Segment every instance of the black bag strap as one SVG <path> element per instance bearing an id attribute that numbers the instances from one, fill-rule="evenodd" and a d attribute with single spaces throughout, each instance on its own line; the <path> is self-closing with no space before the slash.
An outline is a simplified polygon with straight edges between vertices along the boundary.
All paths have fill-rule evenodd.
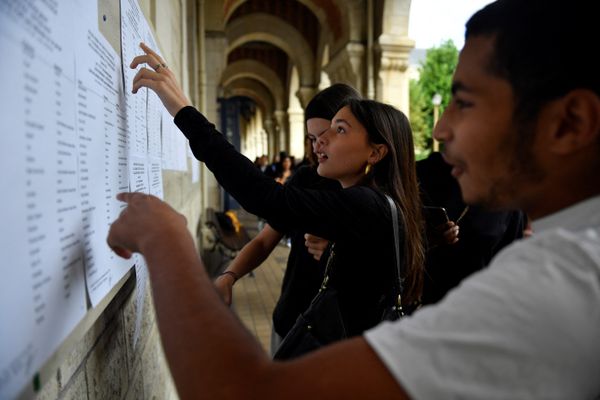
<path id="1" fill-rule="evenodd" d="M 311 307 L 323 294 L 327 287 L 329 280 L 329 276 L 334 261 L 335 255 L 335 243 L 332 243 L 329 249 L 329 255 L 327 261 L 323 280 L 320 287 L 318 291 L 313 298 L 309 306 L 305 312 L 301 313 L 304 315 Z"/>
<path id="2" fill-rule="evenodd" d="M 392 216 L 392 220 L 394 236 L 395 257 L 396 263 L 396 276 L 398 284 L 398 296 L 396 305 L 399 309 L 399 311 L 402 311 L 402 301 L 401 297 L 403 293 L 403 269 L 404 264 L 401 260 L 400 253 L 400 239 L 398 217 L 398 210 L 396 205 L 394 201 L 390 196 L 386 194 L 386 197 L 390 205 L 391 212 Z"/>
<path id="3" fill-rule="evenodd" d="M 335 243 L 332 243 L 329 250 L 330 250 L 325 269 L 324 276 L 321 286 L 319 290 L 319 293 L 326 289 L 329 281 L 329 277 L 335 256 Z"/>
<path id="4" fill-rule="evenodd" d="M 398 287 L 397 303 L 393 306 L 402 314 L 402 304 L 403 284 L 403 268 L 404 264 L 401 260 L 400 253 L 400 239 L 398 217 L 398 209 L 393 199 L 389 195 L 385 194 L 385 196 L 389 202 L 392 216 L 392 221 L 394 236 L 395 257 L 396 265 L 396 275 Z M 330 278 L 329 277 L 335 256 L 335 243 L 331 243 L 330 251 L 326 265 L 324 276 L 320 289 L 311 302 L 314 302 L 327 287 Z"/>

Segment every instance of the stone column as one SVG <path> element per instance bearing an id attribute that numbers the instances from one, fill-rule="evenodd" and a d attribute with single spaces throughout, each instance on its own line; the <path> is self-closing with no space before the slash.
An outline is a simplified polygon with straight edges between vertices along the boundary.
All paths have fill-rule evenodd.
<path id="1" fill-rule="evenodd" d="M 260 133 L 260 154 L 261 156 L 267 154 L 269 154 L 269 140 L 268 135 L 266 130 L 263 125 L 263 127 Z"/>
<path id="2" fill-rule="evenodd" d="M 381 57 L 379 66 L 377 100 L 394 106 L 409 116 L 409 77 L 407 71 L 409 64 L 409 56 L 410 52 L 414 47 L 414 41 L 405 37 L 401 37 L 390 35 L 382 35 L 379 39 L 379 43 L 377 47 Z"/>
<path id="3" fill-rule="evenodd" d="M 258 115 L 255 114 L 252 119 L 253 120 L 252 141 L 252 145 L 253 159 L 260 156 L 260 146 L 259 148 L 260 138 L 259 139 L 260 132 Z"/>
<path id="4" fill-rule="evenodd" d="M 265 153 L 269 155 L 269 161 L 271 160 L 276 151 L 275 128 L 273 119 L 271 116 L 267 116 L 264 121 L 264 125 L 266 140 L 266 149 Z"/>
<path id="5" fill-rule="evenodd" d="M 227 43 L 224 31 L 207 31 L 205 18 L 206 2 L 202 2 L 199 6 L 201 6 L 201 16 L 199 17 L 202 22 L 201 30 L 203 39 L 200 43 L 204 47 L 200 49 L 202 58 L 200 64 L 203 72 L 201 75 L 200 87 L 202 102 L 201 106 L 204 113 L 208 119 L 218 125 L 220 120 L 219 115 L 219 107 L 217 101 L 220 83 L 221 75 L 226 65 L 226 55 Z M 202 164 L 202 173 L 201 178 L 202 182 L 203 204 L 206 207 L 211 207 L 217 209 L 221 206 L 221 190 L 213 174 Z"/>
<path id="6" fill-rule="evenodd" d="M 289 111 L 289 122 L 290 130 L 289 128 L 290 144 L 288 150 L 287 148 L 289 154 L 294 156 L 297 161 L 300 161 L 304 156 L 304 112 L 301 108 L 300 110 Z"/>
<path id="7" fill-rule="evenodd" d="M 289 152 L 290 147 L 289 138 L 289 123 L 288 112 L 281 110 L 275 110 L 274 115 L 276 122 L 276 141 L 277 139 L 276 148 L 276 152 L 285 151 Z"/>

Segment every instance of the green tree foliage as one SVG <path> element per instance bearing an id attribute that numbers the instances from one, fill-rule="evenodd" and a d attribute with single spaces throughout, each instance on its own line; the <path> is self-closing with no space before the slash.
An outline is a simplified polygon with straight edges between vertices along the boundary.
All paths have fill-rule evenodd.
<path id="1" fill-rule="evenodd" d="M 419 81 L 415 80 L 411 80 L 409 90 L 410 123 L 412 128 L 417 159 L 425 158 L 428 154 L 431 146 L 429 140 L 431 128 L 428 124 L 427 116 L 422 105 L 426 102 Z"/>
<path id="2" fill-rule="evenodd" d="M 418 158 L 427 157 L 432 147 L 433 108 L 432 99 L 437 92 L 442 96 L 440 114 L 447 105 L 451 97 L 451 91 L 452 77 L 458 61 L 458 50 L 452 41 L 448 40 L 439 46 L 427 50 L 425 59 L 420 68 L 420 77 L 418 81 L 412 80 L 410 84 L 410 117 L 415 137 Z"/>

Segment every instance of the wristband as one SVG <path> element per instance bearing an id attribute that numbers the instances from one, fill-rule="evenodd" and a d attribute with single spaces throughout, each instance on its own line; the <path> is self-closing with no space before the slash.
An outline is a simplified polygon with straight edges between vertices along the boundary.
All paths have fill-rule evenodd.
<path id="1" fill-rule="evenodd" d="M 239 279 L 238 275 L 235 272 L 228 270 L 225 271 L 219 274 L 219 276 L 230 275 L 233 277 L 234 281 L 234 283 Z"/>

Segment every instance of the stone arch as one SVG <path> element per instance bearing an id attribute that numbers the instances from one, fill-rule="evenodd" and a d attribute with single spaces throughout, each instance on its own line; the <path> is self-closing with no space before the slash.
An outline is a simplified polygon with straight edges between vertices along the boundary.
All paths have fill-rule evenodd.
<path id="1" fill-rule="evenodd" d="M 239 78 L 230 82 L 225 88 L 226 97 L 231 97 L 237 95 L 242 95 L 250 98 L 261 108 L 264 116 L 272 115 L 276 109 L 275 106 L 275 102 L 271 93 L 263 84 L 256 80 L 248 78 Z"/>
<path id="2" fill-rule="evenodd" d="M 300 3 L 306 6 L 317 18 L 321 26 L 321 29 L 327 32 L 332 37 L 328 38 L 332 41 L 337 41 L 343 38 L 348 29 L 348 22 L 347 18 L 343 18 L 345 3 L 340 3 L 334 0 L 296 0 Z"/>
<path id="3" fill-rule="evenodd" d="M 367 21 L 366 14 L 366 1 L 349 1 L 345 3 L 344 8 L 345 15 L 344 16 L 347 21 L 348 29 L 345 33 L 346 35 L 343 39 L 344 42 L 363 42 L 365 38 L 366 32 L 365 26 Z"/>
<path id="4" fill-rule="evenodd" d="M 260 41 L 269 43 L 283 50 L 298 68 L 300 80 L 302 86 L 315 86 L 316 82 L 315 77 L 315 69 L 314 52 L 300 32 L 283 20 L 268 14 L 260 13 L 254 13 L 236 19 L 227 24 L 226 29 L 226 35 L 228 42 L 227 54 L 237 47 L 249 42 L 256 41 Z"/>
<path id="5" fill-rule="evenodd" d="M 295 0 L 304 7 L 317 19 L 319 30 L 317 37 L 317 42 L 313 44 L 315 53 L 315 72 L 316 82 L 319 83 L 321 61 L 325 47 L 331 47 L 335 48 L 348 37 L 348 21 L 346 9 L 347 7 L 346 0 L 341 2 L 336 0 Z"/>
<path id="6" fill-rule="evenodd" d="M 234 83 L 234 87 L 230 87 L 228 90 L 229 97 L 240 96 L 250 98 L 256 105 L 256 114 L 255 118 L 260 118 L 263 132 L 259 141 L 261 142 L 260 149 L 260 155 L 265 154 L 275 154 L 276 133 L 274 130 L 274 123 L 272 114 L 265 115 L 266 110 L 269 109 L 269 105 L 265 105 L 265 100 L 260 93 L 256 93 L 254 90 L 241 86 L 237 87 Z M 240 132 L 241 147 L 245 150 L 244 154 L 250 158 L 259 155 L 255 153 L 256 149 L 248 151 L 249 147 L 251 149 L 253 146 L 247 142 L 248 138 L 248 132 Z"/>
<path id="7" fill-rule="evenodd" d="M 321 55 L 322 71 L 325 71 L 331 82 L 340 82 L 349 84 L 365 95 L 369 80 L 368 67 L 368 56 L 373 49 L 368 48 L 367 37 L 367 29 L 369 25 L 367 21 L 367 1 L 361 0 L 330 0 L 339 10 L 344 26 L 343 35 L 339 40 L 331 41 L 328 47 L 328 59 L 325 64 L 325 54 Z"/>
<path id="8" fill-rule="evenodd" d="M 258 61 L 247 59 L 234 62 L 227 66 L 222 75 L 221 83 L 225 88 L 233 81 L 240 78 L 248 78 L 256 80 L 263 84 L 272 93 L 276 109 L 284 109 L 284 90 L 282 82 L 275 72 L 264 64 Z"/>
<path id="9" fill-rule="evenodd" d="M 263 126 L 266 132 L 268 147 L 268 153 L 273 154 L 280 149 L 280 134 L 281 130 L 277 129 L 276 120 L 276 113 L 283 111 L 274 109 L 274 102 L 271 94 L 266 87 L 259 82 L 255 80 L 247 78 L 241 78 L 231 82 L 225 90 L 226 97 L 239 96 L 244 96 L 253 100 L 262 113 L 263 121 Z"/>
<path id="10" fill-rule="evenodd" d="M 248 0 L 226 0 L 223 6 L 224 10 L 224 22 L 227 23 L 230 18 L 234 13 L 237 8 L 247 1 Z"/>

